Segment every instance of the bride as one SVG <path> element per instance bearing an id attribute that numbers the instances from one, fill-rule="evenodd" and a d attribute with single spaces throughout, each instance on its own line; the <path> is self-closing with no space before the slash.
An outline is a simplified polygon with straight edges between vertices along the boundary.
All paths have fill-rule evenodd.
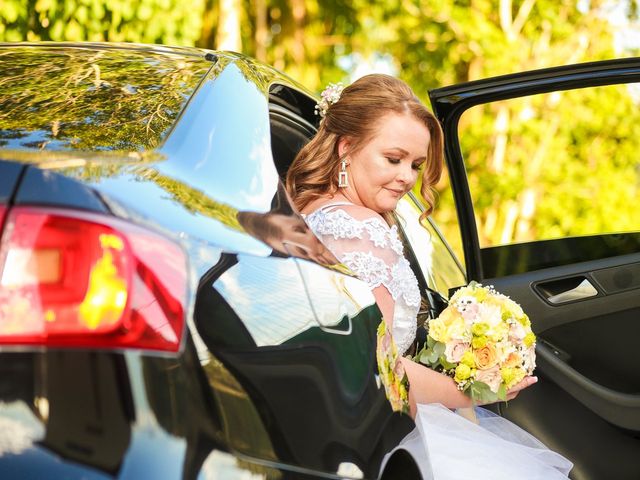
<path id="1" fill-rule="evenodd" d="M 370 286 L 384 319 L 383 335 L 391 335 L 399 353 L 403 353 L 413 344 L 416 333 L 416 320 L 421 298 L 416 278 L 403 254 L 403 248 L 391 215 L 401 197 L 409 191 L 421 176 L 421 192 L 428 205 L 425 216 L 431 212 L 434 202 L 432 187 L 439 179 L 443 168 L 443 137 L 438 122 L 403 81 L 386 75 L 373 74 L 363 77 L 343 90 L 340 85 L 331 85 L 323 93 L 317 109 L 322 118 L 318 133 L 299 153 L 287 175 L 287 190 L 310 227 L 336 257 Z M 472 406 L 470 398 L 456 388 L 454 380 L 401 355 L 395 370 L 398 375 L 409 379 L 408 397 L 390 398 L 394 407 L 409 411 L 416 421 L 417 428 L 404 440 L 402 446 L 417 456 L 424 478 L 447 479 L 545 479 L 566 478 L 572 466 L 570 462 L 512 423 L 482 408 L 476 408 L 477 420 L 470 420 L 456 413 L 454 409 Z M 507 400 L 515 398 L 519 391 L 534 384 L 536 377 L 526 377 L 508 392 Z"/>

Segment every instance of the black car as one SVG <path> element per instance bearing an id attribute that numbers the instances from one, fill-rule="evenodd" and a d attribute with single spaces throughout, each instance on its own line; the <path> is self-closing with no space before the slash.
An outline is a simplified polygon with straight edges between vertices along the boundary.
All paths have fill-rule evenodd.
<path id="1" fill-rule="evenodd" d="M 0 372 L 0 475 L 9 478 L 421 478 L 420 469 L 407 451 L 394 449 L 414 425 L 408 416 L 392 411 L 377 375 L 375 348 L 380 313 L 368 288 L 323 254 L 316 239 L 292 207 L 281 184 L 290 163 L 317 128 L 314 95 L 274 69 L 237 54 L 158 46 L 86 44 L 0 44 Z M 438 312 L 450 290 L 473 279 L 491 283 L 520 302 L 531 317 L 538 339 L 539 383 L 508 404 L 493 407 L 575 462 L 574 479 L 639 478 L 640 468 L 633 456 L 640 451 L 640 377 L 635 371 L 640 251 L 637 232 L 486 246 L 479 240 L 461 147 L 460 117 L 471 107 L 557 90 L 636 81 L 640 76 L 640 60 L 628 60 L 521 74 L 432 91 L 432 104 L 445 129 L 448 164 L 456 198 L 465 256 L 463 269 L 432 220 L 424 227 L 417 221 L 423 207 L 414 195 L 405 196 L 398 208 L 401 233 L 425 300 L 421 320 Z M 612 348 L 593 351 L 606 340 Z"/>

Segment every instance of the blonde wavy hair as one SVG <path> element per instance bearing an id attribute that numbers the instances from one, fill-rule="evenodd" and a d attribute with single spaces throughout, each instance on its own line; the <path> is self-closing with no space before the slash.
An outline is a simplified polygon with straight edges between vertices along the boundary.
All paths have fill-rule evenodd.
<path id="1" fill-rule="evenodd" d="M 375 135 L 379 119 L 389 113 L 409 114 L 425 125 L 431 134 L 426 161 L 422 171 L 421 193 L 427 204 L 426 210 L 422 216 L 422 220 L 431 213 L 435 205 L 435 192 L 433 188 L 440 178 L 443 167 L 443 136 L 441 128 L 436 118 L 419 100 L 406 83 L 389 75 L 371 74 L 360 78 L 344 89 L 339 100 L 328 108 L 317 133 L 299 152 L 288 171 L 286 179 L 286 189 L 299 211 L 315 199 L 326 194 L 333 195 L 338 191 L 338 175 L 340 168 L 340 158 L 338 152 L 338 142 L 343 137 L 349 137 L 351 141 L 351 150 L 345 154 L 357 152 Z"/>

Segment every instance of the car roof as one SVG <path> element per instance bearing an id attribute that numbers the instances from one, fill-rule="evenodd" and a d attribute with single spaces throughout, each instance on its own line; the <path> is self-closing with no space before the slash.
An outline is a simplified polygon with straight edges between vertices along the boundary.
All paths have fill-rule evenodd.
<path id="1" fill-rule="evenodd" d="M 20 44 L 0 44 L 0 82 L 3 86 L 0 91 L 0 148 L 12 150 L 119 152 L 140 152 L 154 149 L 160 144 L 184 106 L 212 65 L 205 52 L 191 49 L 121 44 L 53 44 Z"/>

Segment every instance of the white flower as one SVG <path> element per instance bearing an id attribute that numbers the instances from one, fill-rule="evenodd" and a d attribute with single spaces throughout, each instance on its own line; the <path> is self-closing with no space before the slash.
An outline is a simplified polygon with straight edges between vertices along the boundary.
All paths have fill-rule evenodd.
<path id="1" fill-rule="evenodd" d="M 459 309 L 468 306 L 468 305 L 477 304 L 477 301 L 475 297 L 471 295 L 464 295 L 459 297 L 456 301 L 456 303 Z"/>
<path id="2" fill-rule="evenodd" d="M 479 305 L 474 303 L 474 304 L 467 305 L 463 307 L 459 307 L 458 310 L 461 314 L 464 319 L 467 326 L 471 326 L 474 322 L 478 320 L 479 316 Z"/>
<path id="3" fill-rule="evenodd" d="M 498 358 L 500 364 L 504 363 L 511 354 L 517 351 L 515 345 L 510 342 L 499 342 L 495 344 L 498 352 Z"/>
<path id="4" fill-rule="evenodd" d="M 315 114 L 321 116 L 319 117 L 324 118 L 330 106 L 336 103 L 340 99 L 344 86 L 339 82 L 337 83 L 329 83 L 327 87 L 325 88 L 321 94 L 321 100 L 317 104 L 315 108 Z"/>
<path id="5" fill-rule="evenodd" d="M 511 323 L 509 333 L 509 338 L 512 342 L 519 343 L 523 340 L 526 335 L 526 332 L 524 328 L 518 321 Z"/>
<path id="6" fill-rule="evenodd" d="M 528 375 L 531 375 L 536 366 L 535 358 L 536 360 L 535 347 L 531 346 L 523 352 L 522 356 L 523 358 L 523 366 L 526 371 Z"/>
<path id="7" fill-rule="evenodd" d="M 489 305 L 485 303 L 481 303 L 479 309 L 479 321 L 486 323 L 491 327 L 495 327 L 502 322 L 502 316 L 501 307 L 494 305 Z"/>

